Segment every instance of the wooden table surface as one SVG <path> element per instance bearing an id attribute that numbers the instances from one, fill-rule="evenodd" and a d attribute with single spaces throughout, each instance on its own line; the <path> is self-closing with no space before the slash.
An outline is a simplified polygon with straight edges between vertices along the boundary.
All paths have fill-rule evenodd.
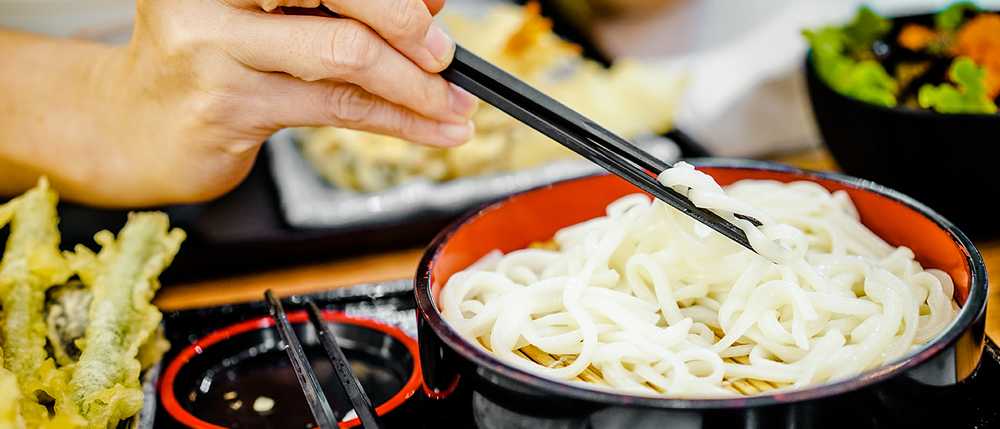
<path id="1" fill-rule="evenodd" d="M 160 291 L 155 303 L 163 310 L 173 310 L 259 300 L 266 289 L 271 288 L 279 295 L 284 296 L 313 292 L 360 283 L 413 277 L 423 249 L 409 249 L 351 259 L 345 259 L 235 277 L 187 284 L 173 285 Z M 833 170 L 836 166 L 824 151 L 816 150 L 775 158 L 775 160 L 802 168 L 817 170 Z M 976 242 L 985 259 L 992 285 L 1000 279 L 1000 241 Z M 991 288 L 987 329 L 990 338 L 997 342 L 1000 338 L 1000 289 Z"/>

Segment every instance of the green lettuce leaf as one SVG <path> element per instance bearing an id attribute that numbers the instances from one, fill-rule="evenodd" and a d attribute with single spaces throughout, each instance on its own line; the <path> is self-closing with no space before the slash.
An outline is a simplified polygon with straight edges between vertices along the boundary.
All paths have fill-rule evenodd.
<path id="1" fill-rule="evenodd" d="M 882 17 L 866 6 L 861 6 L 852 21 L 843 27 L 842 30 L 849 52 L 856 55 L 861 51 L 867 51 L 871 48 L 872 44 L 890 31 L 892 27 L 891 21 Z"/>
<path id="2" fill-rule="evenodd" d="M 952 4 L 935 15 L 935 24 L 936 28 L 943 31 L 950 32 L 957 30 L 963 22 L 966 11 L 978 11 L 981 9 L 971 1 L 959 1 Z"/>
<path id="3" fill-rule="evenodd" d="M 891 22 L 881 17 L 867 7 L 862 7 L 851 22 L 842 27 L 828 26 L 802 32 L 813 50 L 813 62 L 820 77 L 838 93 L 873 104 L 891 107 L 897 105 L 896 94 L 898 86 L 893 77 L 885 70 L 883 66 L 871 57 L 870 47 L 877 40 L 885 35 L 891 28 Z"/>
<path id="4" fill-rule="evenodd" d="M 949 78 L 954 84 L 947 83 L 939 85 L 926 84 L 920 88 L 918 95 L 918 101 L 921 107 L 935 110 L 940 113 L 956 113 L 989 114 L 997 112 L 997 106 L 987 95 L 985 87 L 986 72 L 984 68 L 977 66 L 973 60 L 967 57 L 960 57 L 954 61 L 949 71 Z"/>

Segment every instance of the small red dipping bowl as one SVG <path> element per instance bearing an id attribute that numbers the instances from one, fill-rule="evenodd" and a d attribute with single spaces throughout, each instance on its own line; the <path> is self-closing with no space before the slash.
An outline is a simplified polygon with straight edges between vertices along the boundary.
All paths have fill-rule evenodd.
<path id="1" fill-rule="evenodd" d="M 168 364 L 161 379 L 160 399 L 166 412 L 181 426 L 197 429 L 251 428 L 314 428 L 313 419 L 271 316 L 264 316 L 233 324 L 214 331 L 185 347 Z M 375 320 L 328 310 L 321 314 L 335 335 L 354 371 L 376 407 L 376 411 L 387 423 L 405 421 L 411 413 L 407 406 L 421 387 L 416 341 L 397 327 Z M 335 396 L 338 386 L 332 365 L 319 344 L 318 335 L 304 311 L 290 312 L 288 317 L 327 396 L 333 405 L 347 406 L 349 400 Z M 340 423 L 339 428 L 361 427 L 361 421 L 356 417 Z M 266 409 L 259 409 L 257 403 L 262 398 L 268 398 Z"/>

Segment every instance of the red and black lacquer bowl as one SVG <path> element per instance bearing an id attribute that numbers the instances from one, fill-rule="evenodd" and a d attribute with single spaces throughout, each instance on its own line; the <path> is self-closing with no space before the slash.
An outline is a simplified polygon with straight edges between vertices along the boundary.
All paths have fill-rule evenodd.
<path id="1" fill-rule="evenodd" d="M 969 239 L 948 221 L 925 206 L 904 195 L 871 182 L 835 174 L 808 172 L 774 164 L 739 160 L 705 160 L 696 164 L 724 185 L 742 179 L 771 179 L 785 182 L 803 180 L 816 182 L 831 190 L 845 190 L 855 202 L 863 223 L 890 243 L 910 247 L 924 266 L 942 269 L 952 276 L 956 284 L 956 299 L 961 308 L 956 320 L 935 340 L 902 359 L 850 379 L 799 390 L 731 399 L 686 400 L 621 394 L 553 381 L 507 365 L 463 338 L 444 321 L 435 301 L 449 277 L 494 249 L 508 252 L 551 237 L 560 228 L 602 215 L 608 202 L 638 190 L 619 178 L 605 175 L 572 180 L 519 194 L 467 215 L 439 235 L 428 249 L 419 267 L 414 287 L 419 315 L 420 356 L 425 393 L 439 400 L 471 403 L 478 427 L 673 427 L 694 428 L 890 427 L 926 423 L 948 413 L 948 401 L 961 400 L 961 389 L 975 379 L 983 354 L 988 279 L 982 257 Z"/>

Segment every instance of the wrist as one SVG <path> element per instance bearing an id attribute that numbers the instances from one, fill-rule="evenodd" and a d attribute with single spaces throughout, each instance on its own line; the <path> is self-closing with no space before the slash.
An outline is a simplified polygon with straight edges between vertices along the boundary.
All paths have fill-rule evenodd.
<path id="1" fill-rule="evenodd" d="M 163 59 L 153 54 L 155 48 L 147 46 L 139 47 L 134 38 L 132 45 L 110 48 L 102 59 L 94 63 L 88 84 L 88 91 L 96 109 L 106 109 L 97 116 L 101 140 L 92 143 L 100 149 L 100 155 L 86 163 L 95 168 L 87 173 L 88 183 L 102 184 L 102 190 L 91 190 L 86 197 L 87 201 L 98 205 L 134 207 L 182 202 L 191 192 L 181 187 L 187 177 L 177 174 L 180 165 L 191 161 L 178 149 L 186 146 L 178 143 L 191 138 L 183 132 L 199 120 L 187 99 L 190 93 L 190 78 L 169 72 L 178 70 L 163 63 Z"/>
<path id="2" fill-rule="evenodd" d="M 92 124 L 73 147 L 84 152 L 76 154 L 80 157 L 72 171 L 76 174 L 66 178 L 72 182 L 74 192 L 72 198 L 99 205 L 116 205 L 115 201 L 131 193 L 130 187 L 135 177 L 129 178 L 129 169 L 133 167 L 134 145 L 143 143 L 134 132 L 142 126 L 136 120 L 145 107 L 135 101 L 136 89 L 132 88 L 136 78 L 132 70 L 128 46 L 107 47 L 88 63 L 82 74 L 79 113 Z"/>
<path id="3" fill-rule="evenodd" d="M 64 192 L 68 199 L 86 202 L 93 205 L 113 207 L 136 207 L 163 203 L 163 195 L 168 189 L 162 182 L 165 175 L 164 166 L 171 164 L 174 160 L 163 159 L 164 148 L 174 136 L 162 135 L 165 121 L 169 121 L 169 113 L 163 109 L 165 95 L 157 85 L 153 70 L 144 70 L 140 50 L 131 46 L 102 46 L 100 50 L 91 52 L 92 57 L 86 61 L 81 73 L 78 113 L 89 125 L 80 127 L 82 131 L 71 148 L 77 150 L 72 157 L 64 157 L 53 168 L 63 168 L 67 173 L 61 175 Z"/>
<path id="4" fill-rule="evenodd" d="M 0 36 L 0 54 L 9 59 L 11 67 L 0 67 L 0 100 L 8 107 L 0 119 L 0 164 L 13 167 L 0 173 L 0 179 L 7 185 L 1 190 L 8 193 L 18 192 L 25 186 L 32 186 L 39 175 L 46 175 L 61 192 L 74 199 L 85 199 L 100 181 L 102 162 L 93 162 L 103 155 L 96 150 L 100 145 L 94 144 L 105 131 L 101 117 L 109 115 L 108 110 L 113 104 L 110 100 L 102 102 L 103 95 L 97 90 L 104 86 L 102 74 L 116 49 L 108 46 L 74 40 L 55 39 L 29 34 L 3 32 Z"/>

